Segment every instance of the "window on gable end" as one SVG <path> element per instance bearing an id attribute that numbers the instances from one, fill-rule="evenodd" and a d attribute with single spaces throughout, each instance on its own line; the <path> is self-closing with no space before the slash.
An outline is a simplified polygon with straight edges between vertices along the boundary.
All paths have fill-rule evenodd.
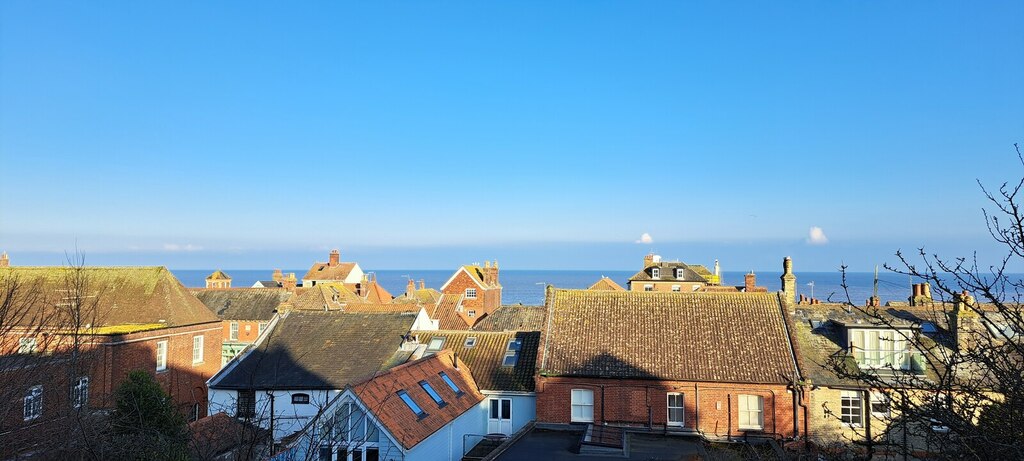
<path id="1" fill-rule="evenodd" d="M 465 295 L 467 299 L 476 299 L 477 297 L 477 292 L 476 288 L 467 288 L 465 291 Z"/>

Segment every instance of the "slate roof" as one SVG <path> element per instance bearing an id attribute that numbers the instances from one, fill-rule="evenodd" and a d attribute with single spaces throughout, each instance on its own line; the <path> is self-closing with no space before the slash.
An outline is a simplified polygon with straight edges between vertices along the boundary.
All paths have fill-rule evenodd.
<path id="1" fill-rule="evenodd" d="M 777 294 L 756 293 L 678 293 L 565 290 L 549 288 L 546 301 L 551 316 L 542 349 L 541 373 L 548 375 L 677 380 L 684 381 L 754 383 L 786 383 L 786 377 L 797 378 L 798 373 L 787 330 L 782 301 Z"/>
<path id="2" fill-rule="evenodd" d="M 281 304 L 287 301 L 292 297 L 292 293 L 282 289 L 264 288 L 232 288 L 228 289 L 198 289 L 190 290 L 207 308 L 223 320 L 255 320 L 266 321 L 271 319 Z"/>
<path id="3" fill-rule="evenodd" d="M 402 335 L 408 334 L 416 316 L 406 313 L 376 313 L 306 312 L 292 311 L 278 321 L 272 331 L 234 366 L 224 370 L 213 381 L 210 387 L 230 389 L 342 389 L 347 385 L 380 371 L 390 364 L 401 363 L 408 353 L 400 360 L 395 358 L 401 354 Z"/>
<path id="4" fill-rule="evenodd" d="M 255 282 L 252 288 L 276 288 L 281 287 L 282 284 L 280 282 L 273 280 L 261 280 Z"/>
<path id="5" fill-rule="evenodd" d="M 206 277 L 206 280 L 231 280 L 231 277 L 227 275 L 227 274 L 220 270 L 217 270 L 210 275 Z"/>
<path id="6" fill-rule="evenodd" d="M 546 311 L 545 306 L 507 305 L 502 305 L 490 314 L 483 317 L 472 327 L 472 331 L 543 331 L 545 327 Z"/>
<path id="7" fill-rule="evenodd" d="M 439 321 L 439 329 L 448 330 L 459 330 L 468 328 L 468 325 L 458 313 L 458 309 L 461 304 L 463 298 L 463 294 L 443 294 L 440 300 L 432 308 L 428 307 L 428 315 L 431 319 Z"/>
<path id="8" fill-rule="evenodd" d="M 714 276 L 704 267 L 699 265 L 688 265 L 681 262 L 663 261 L 652 264 L 629 278 L 629 282 L 644 281 L 663 281 L 698 282 L 709 283 L 709 279 Z M 676 267 L 684 269 L 683 278 L 677 278 L 675 272 Z M 658 279 L 652 276 L 652 268 L 659 268 L 660 272 Z"/>
<path id="9" fill-rule="evenodd" d="M 609 278 L 607 277 L 603 277 L 588 288 L 590 290 L 596 290 L 619 291 L 627 291 L 622 287 Z"/>
<path id="10" fill-rule="evenodd" d="M 374 414 L 385 428 L 407 451 L 464 413 L 474 408 L 484 399 L 472 377 L 469 366 L 457 359 L 448 350 L 396 367 L 353 387 L 353 391 Z M 404 390 L 427 415 L 419 419 L 397 394 L 398 390 Z M 443 407 L 436 404 L 420 385 L 421 380 L 428 382 L 445 403 Z M 462 392 L 459 396 L 448 387 L 439 375 L 442 371 L 447 374 Z"/>
<path id="11" fill-rule="evenodd" d="M 288 302 L 290 308 L 298 310 L 311 310 L 315 311 L 334 310 L 340 310 L 347 304 L 364 302 L 364 300 L 357 295 L 342 283 L 327 282 L 304 288 L 300 290 L 296 290 L 296 294 Z"/>
<path id="12" fill-rule="evenodd" d="M 355 267 L 357 263 L 351 262 L 341 262 L 334 266 L 330 266 L 328 262 L 316 262 L 311 267 L 307 273 L 302 278 L 302 280 L 318 280 L 344 281 Z"/>
<path id="13" fill-rule="evenodd" d="M 93 310 L 91 303 L 95 303 L 95 320 L 91 323 L 93 327 L 106 329 L 93 331 L 94 334 L 120 334 L 135 327 L 151 329 L 199 324 L 220 321 L 208 308 L 193 295 L 165 267 L 84 267 L 80 272 L 85 282 L 83 297 L 87 309 Z M 77 269 L 62 267 L 40 267 L 18 266 L 0 268 L 0 285 L 16 278 L 27 287 L 42 294 L 31 306 L 30 315 L 49 315 L 55 305 L 63 302 L 67 292 L 66 281 Z"/>
<path id="14" fill-rule="evenodd" d="M 461 360 L 467 363 L 472 371 L 473 377 L 481 390 L 533 392 L 538 349 L 540 341 L 540 332 L 494 332 L 448 331 L 415 331 L 421 344 L 430 344 L 433 338 L 444 337 L 443 349 L 451 351 Z M 514 339 L 519 339 L 521 343 L 518 359 L 515 366 L 509 367 L 502 366 L 509 342 Z M 475 338 L 474 346 L 467 346 L 467 338 Z"/>

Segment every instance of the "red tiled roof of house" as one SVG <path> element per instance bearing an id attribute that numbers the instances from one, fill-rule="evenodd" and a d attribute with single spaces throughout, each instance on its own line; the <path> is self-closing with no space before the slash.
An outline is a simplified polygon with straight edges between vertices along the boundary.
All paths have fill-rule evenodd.
<path id="1" fill-rule="evenodd" d="M 462 330 L 470 327 L 458 313 L 458 309 L 463 297 L 461 294 L 443 294 L 441 298 L 438 302 L 432 309 L 428 309 L 428 314 L 431 319 L 439 321 L 439 328 L 445 330 Z"/>
<path id="2" fill-rule="evenodd" d="M 188 426 L 191 438 L 190 448 L 197 459 L 213 459 L 236 448 L 260 443 L 269 437 L 269 431 L 230 417 L 222 411 L 215 414 L 189 423 Z"/>
<path id="3" fill-rule="evenodd" d="M 343 307 L 344 312 L 355 313 L 376 313 L 399 312 L 407 312 L 418 313 L 422 307 L 418 304 L 406 303 L 352 303 Z"/>
<path id="4" fill-rule="evenodd" d="M 590 290 L 618 291 L 626 291 L 625 289 L 616 283 L 608 277 L 603 277 L 598 281 L 596 282 L 587 289 Z"/>
<path id="5" fill-rule="evenodd" d="M 316 262 L 302 278 L 302 280 L 321 280 L 344 281 L 355 267 L 356 263 L 348 262 L 342 262 L 332 267 L 328 262 Z"/>
<path id="6" fill-rule="evenodd" d="M 551 288 L 546 301 L 550 310 L 550 327 L 542 344 L 541 374 L 558 376 L 584 376 L 710 382 L 760 383 L 784 383 L 799 376 L 786 325 L 782 300 L 775 293 L 679 293 L 561 290 Z"/>
<path id="7" fill-rule="evenodd" d="M 227 274 L 220 270 L 217 270 L 210 275 L 206 277 L 206 280 L 231 280 L 231 277 L 227 275 Z"/>
<path id="8" fill-rule="evenodd" d="M 467 411 L 471 410 L 484 399 L 472 377 L 469 367 L 450 351 L 445 350 L 431 356 L 398 366 L 354 386 L 352 390 L 375 415 L 388 432 L 406 449 L 410 449 Z M 403 389 L 427 415 L 418 418 L 396 393 Z M 443 400 L 444 406 L 436 404 L 420 384 L 426 381 Z M 447 386 L 440 376 L 444 371 L 462 392 L 459 396 Z"/>
<path id="9" fill-rule="evenodd" d="M 372 303 L 390 303 L 395 297 L 391 294 L 380 285 L 376 280 L 373 280 L 365 283 L 367 290 L 366 301 Z"/>

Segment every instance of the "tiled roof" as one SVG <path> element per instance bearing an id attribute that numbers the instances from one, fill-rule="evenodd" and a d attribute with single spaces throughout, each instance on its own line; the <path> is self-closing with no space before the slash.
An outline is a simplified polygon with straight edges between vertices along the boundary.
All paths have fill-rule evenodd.
<path id="1" fill-rule="evenodd" d="M 463 268 L 472 276 L 483 286 L 486 288 L 495 288 L 500 287 L 500 283 L 496 283 L 488 285 L 485 281 L 484 273 L 483 270 L 485 269 L 478 265 L 464 265 Z"/>
<path id="2" fill-rule="evenodd" d="M 221 321 L 208 308 L 193 295 L 165 267 L 85 267 L 80 270 L 85 283 L 83 298 L 87 309 L 92 310 L 91 303 L 95 302 L 95 311 L 87 314 L 95 319 L 92 323 L 92 327 L 129 327 L 133 325 L 159 324 L 166 327 L 171 327 Z M 63 303 L 67 292 L 65 281 L 79 269 L 60 267 L 19 267 L 0 268 L 0 282 L 15 277 L 33 290 L 38 289 L 41 296 L 34 305 L 33 315 L 49 315 L 55 305 Z"/>
<path id="3" fill-rule="evenodd" d="M 647 267 L 629 278 L 629 282 L 644 281 L 667 281 L 694 282 L 702 282 L 707 283 L 712 275 L 703 266 L 695 265 L 691 266 L 681 262 L 657 262 Z M 683 278 L 677 278 L 675 272 L 678 267 L 684 269 Z M 660 272 L 658 279 L 652 276 L 652 268 L 659 268 Z M 701 272 L 707 273 L 703 276 Z"/>
<path id="4" fill-rule="evenodd" d="M 227 289 L 196 289 L 190 290 L 198 299 L 220 318 L 224 320 L 270 320 L 279 306 L 290 298 L 292 293 L 282 289 L 262 288 L 231 288 Z"/>
<path id="5" fill-rule="evenodd" d="M 622 291 L 626 291 L 625 289 L 616 283 L 608 277 L 603 277 L 588 288 L 590 290 Z"/>
<path id="6" fill-rule="evenodd" d="M 468 325 L 458 313 L 458 309 L 463 298 L 462 294 L 443 294 L 441 298 L 433 308 L 428 307 L 428 314 L 431 319 L 439 321 L 439 328 L 446 330 L 459 330 L 468 328 Z"/>
<path id="7" fill-rule="evenodd" d="M 195 459 L 212 459 L 233 449 L 262 443 L 270 436 L 269 431 L 233 418 L 221 411 L 215 414 L 189 423 L 190 442 L 189 446 Z"/>
<path id="8" fill-rule="evenodd" d="M 232 280 L 227 274 L 220 270 L 217 270 L 210 275 L 206 277 L 206 280 Z"/>
<path id="9" fill-rule="evenodd" d="M 421 344 L 430 344 L 433 338 L 444 337 L 443 349 L 452 351 L 461 360 L 467 363 L 472 371 L 473 376 L 481 390 L 533 392 L 534 388 L 534 376 L 536 367 L 537 353 L 540 340 L 540 332 L 481 332 L 459 331 L 416 331 Z M 514 339 L 519 339 L 521 343 L 519 354 L 515 365 L 510 367 L 502 366 L 509 342 Z M 475 338 L 472 346 L 467 345 L 467 338 Z"/>
<path id="10" fill-rule="evenodd" d="M 551 316 L 545 342 L 541 344 L 542 356 L 541 373 L 553 375 L 654 379 L 712 382 L 763 383 L 784 383 L 798 375 L 786 327 L 781 301 L 777 294 L 751 293 L 677 293 L 564 290 L 549 288 L 547 298 Z"/>
<path id="11" fill-rule="evenodd" d="M 484 399 L 472 377 L 468 366 L 447 350 L 441 353 L 399 366 L 353 387 L 353 391 L 374 414 L 389 433 L 407 450 L 415 446 L 437 431 L 477 405 Z M 398 390 L 404 390 L 427 415 L 418 418 L 397 394 Z M 428 382 L 446 404 L 439 407 L 420 385 L 421 380 Z M 458 395 L 448 387 L 438 374 L 442 372 L 446 373 L 463 393 Z"/>
<path id="12" fill-rule="evenodd" d="M 345 305 L 342 311 L 352 313 L 390 313 L 401 312 L 418 313 L 421 308 L 419 304 L 405 303 L 354 303 Z"/>
<path id="13" fill-rule="evenodd" d="M 471 328 L 475 331 L 541 331 L 545 328 L 546 310 L 544 306 L 502 305 L 492 313 L 482 318 Z"/>
<path id="14" fill-rule="evenodd" d="M 317 311 L 332 310 L 341 310 L 346 304 L 364 302 L 364 300 L 358 296 L 342 283 L 331 283 L 320 283 L 314 286 L 300 290 L 296 290 L 296 295 L 289 300 L 290 307 L 299 310 L 313 310 Z"/>
<path id="15" fill-rule="evenodd" d="M 330 266 L 328 262 L 316 262 L 302 278 L 302 280 L 319 280 L 344 281 L 352 271 L 356 264 L 351 262 L 341 262 L 334 266 Z"/>
<path id="16" fill-rule="evenodd" d="M 393 299 L 392 303 L 420 303 L 426 305 L 432 305 L 437 303 L 441 297 L 441 292 L 435 289 L 430 288 L 416 289 L 411 297 L 406 294 L 402 295 Z"/>
<path id="17" fill-rule="evenodd" d="M 366 282 L 367 293 L 365 297 L 367 302 L 374 303 L 390 303 L 394 297 L 378 283 L 374 280 L 372 281 Z"/>
<path id="18" fill-rule="evenodd" d="M 416 316 L 406 313 L 375 313 L 305 312 L 293 311 L 280 319 L 269 335 L 264 339 L 234 367 L 215 379 L 211 387 L 233 389 L 343 389 L 347 384 L 355 382 L 382 370 L 386 365 L 398 362 L 393 356 L 401 354 L 402 335 L 408 334 Z"/>

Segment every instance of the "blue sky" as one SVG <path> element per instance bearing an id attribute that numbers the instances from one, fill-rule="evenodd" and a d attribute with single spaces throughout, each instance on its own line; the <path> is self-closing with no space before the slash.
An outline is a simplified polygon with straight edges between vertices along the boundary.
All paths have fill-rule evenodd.
<path id="1" fill-rule="evenodd" d="M 651 249 L 669 258 L 706 264 L 718 257 L 729 270 L 774 269 L 787 253 L 808 270 L 831 270 L 843 262 L 864 270 L 920 245 L 945 254 L 997 255 L 982 222 L 983 197 L 975 180 L 991 184 L 1022 177 L 1012 145 L 1024 140 L 1024 2 L 897 2 L 374 2 L 367 4 L 252 2 L 72 2 L 10 1 L 0 3 L 0 245 L 17 264 L 59 264 L 75 246 L 97 264 L 161 264 L 176 268 L 304 267 L 334 246 L 371 268 L 443 268 L 497 257 L 508 268 L 629 269 Z M 828 242 L 810 242 L 811 228 L 819 227 Z M 651 243 L 636 243 L 647 232 Z"/>

